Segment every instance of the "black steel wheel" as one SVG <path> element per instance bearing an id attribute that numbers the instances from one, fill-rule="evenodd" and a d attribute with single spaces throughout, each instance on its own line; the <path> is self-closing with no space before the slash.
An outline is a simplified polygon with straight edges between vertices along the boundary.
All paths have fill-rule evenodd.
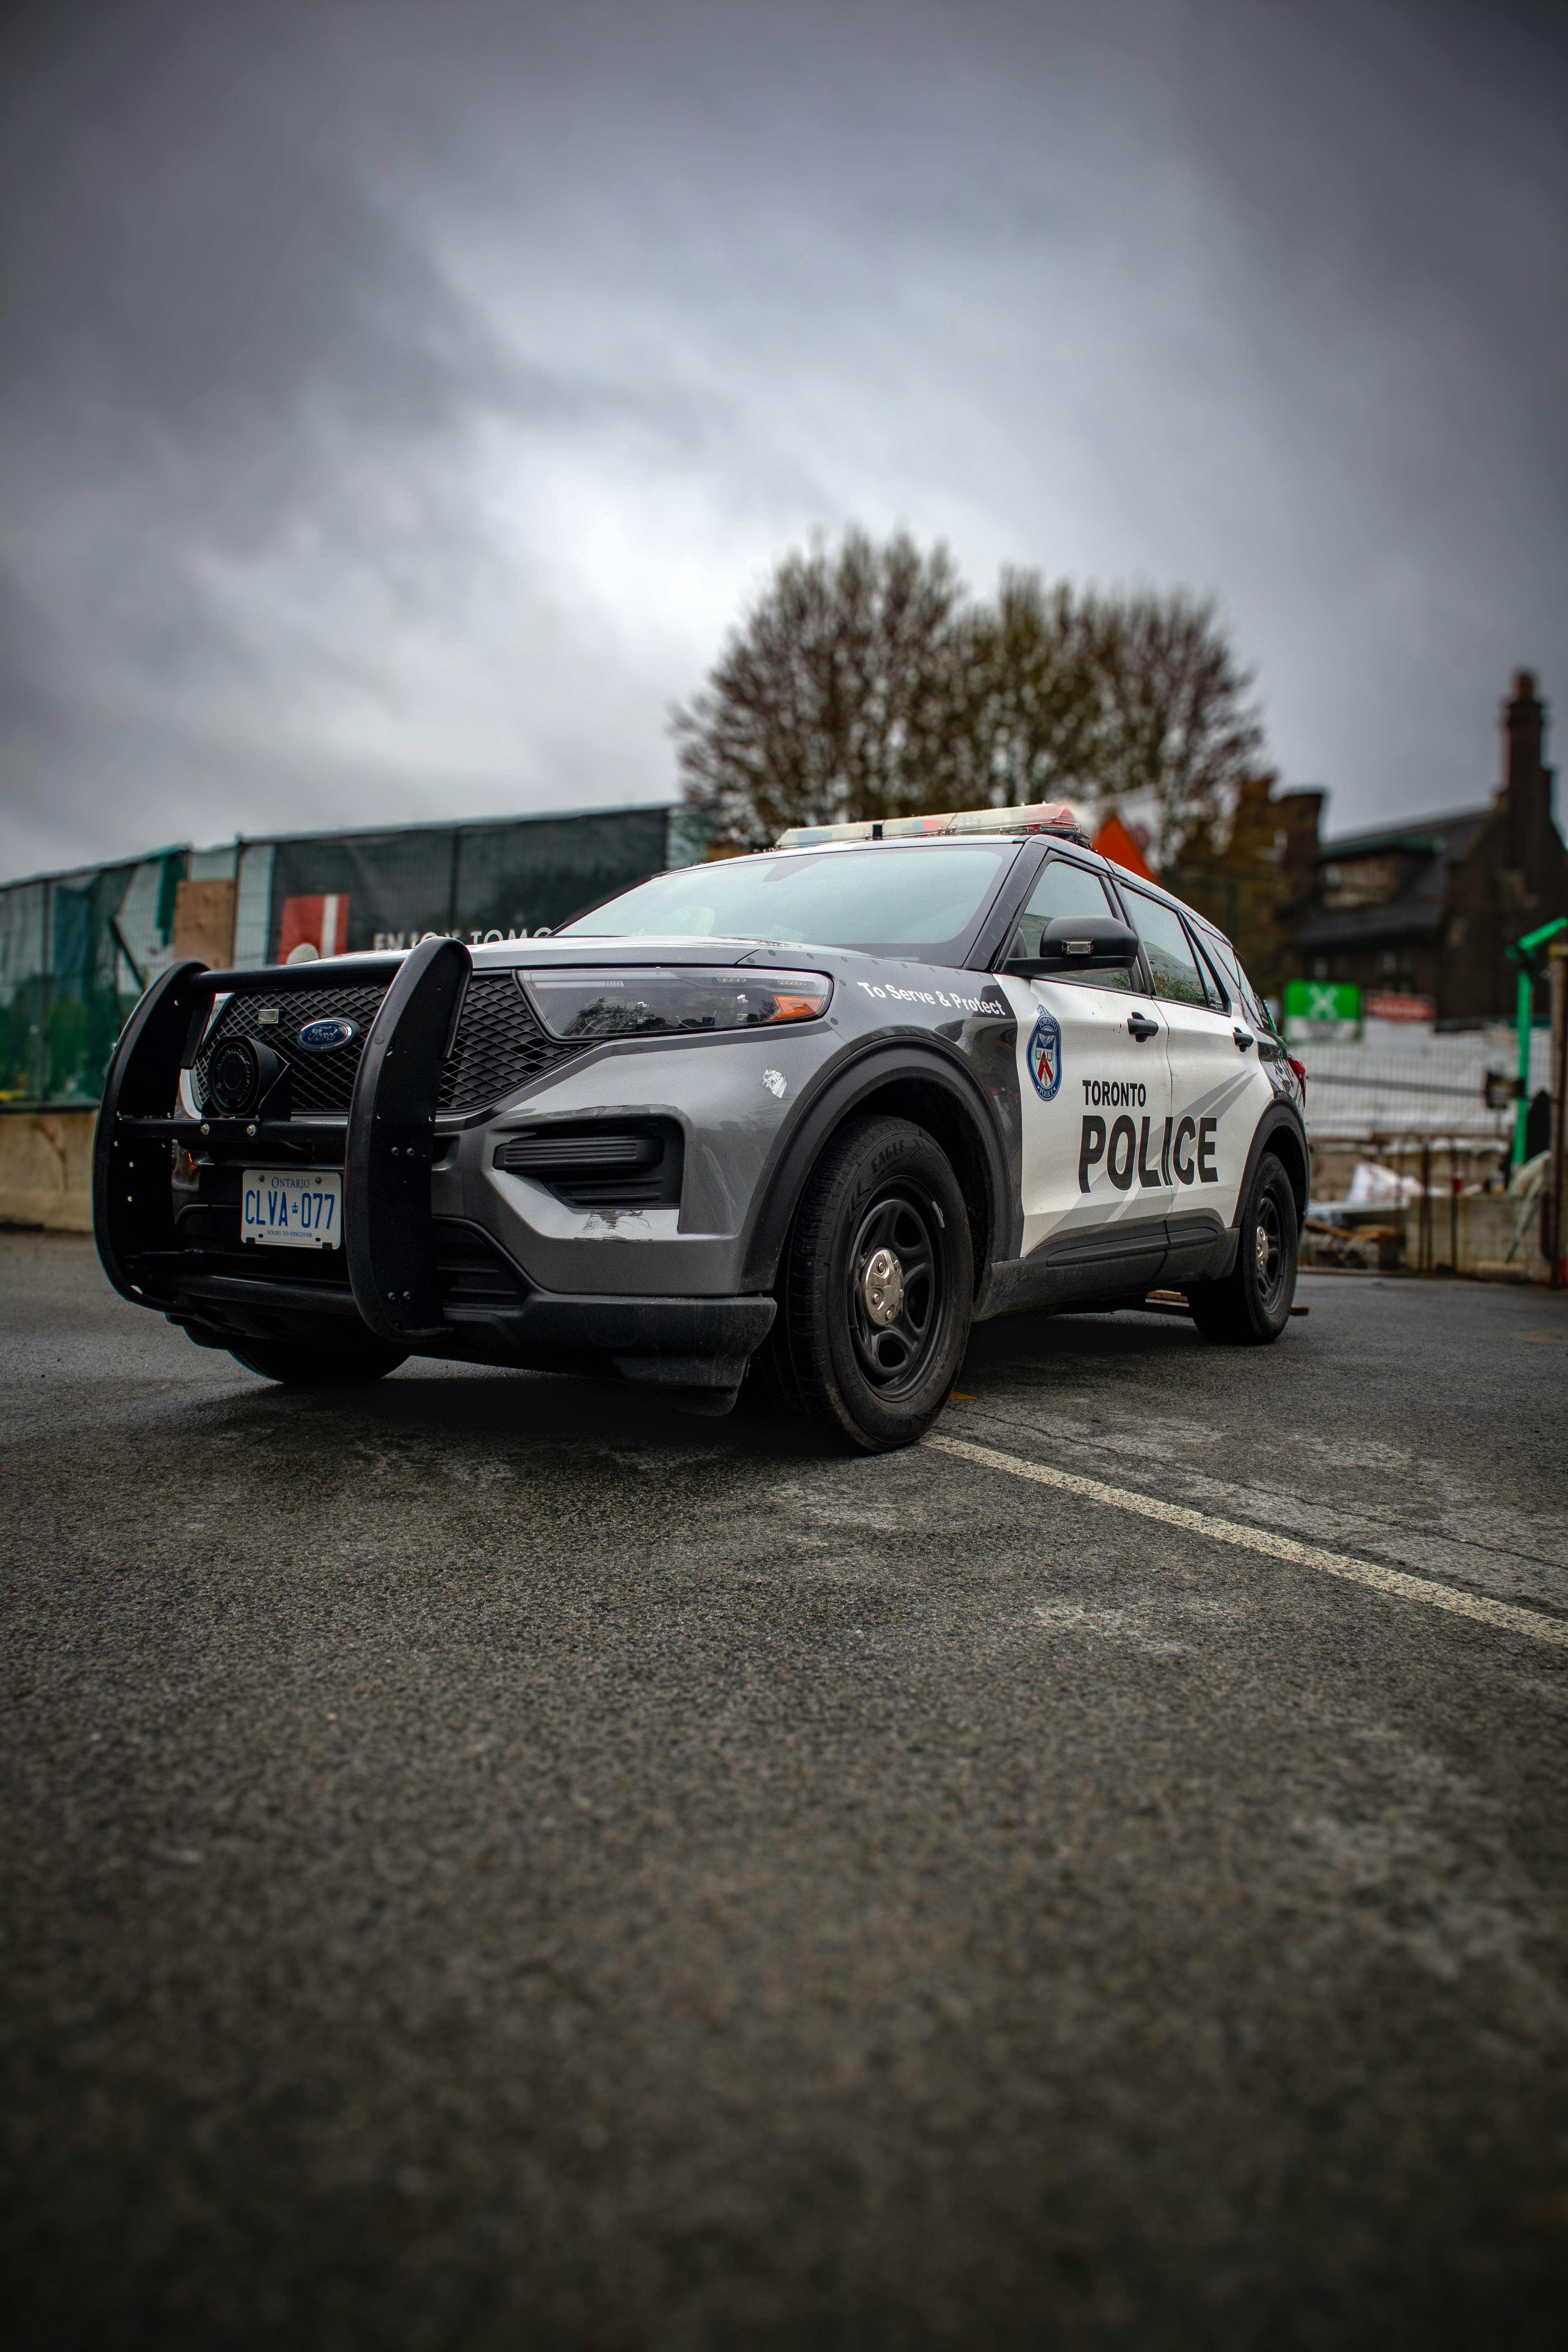
<path id="1" fill-rule="evenodd" d="M 973 1249 L 964 1202 L 951 1165 L 934 1139 L 910 1121 L 868 1116 L 849 1123 L 830 1143 L 807 1184 L 785 1254 L 779 1320 L 772 1344 L 771 1386 L 858 1451 L 880 1452 L 914 1443 L 945 1405 L 968 1339 L 973 1295 Z"/>
<path id="2" fill-rule="evenodd" d="M 1240 1208 L 1237 1260 L 1230 1275 L 1219 1281 L 1193 1286 L 1187 1293 L 1194 1320 L 1205 1338 L 1227 1344 L 1268 1344 L 1279 1335 L 1289 1320 L 1297 1274 L 1299 1230 L 1297 1202 L 1284 1167 L 1275 1155 L 1266 1152 L 1259 1159 Z"/>
<path id="3" fill-rule="evenodd" d="M 242 1367 L 269 1380 L 290 1386 L 321 1389 L 368 1384 L 387 1376 L 406 1360 L 406 1352 L 374 1340 L 367 1335 L 363 1342 L 351 1346 L 317 1345 L 301 1341 L 251 1339 L 231 1346 L 228 1351 Z"/>
<path id="4" fill-rule="evenodd" d="M 879 1191 L 861 1220 L 846 1261 L 847 1321 L 859 1369 L 885 1403 L 917 1389 L 941 1332 L 941 1290 L 933 1205 L 912 1182 L 900 1181 Z"/>

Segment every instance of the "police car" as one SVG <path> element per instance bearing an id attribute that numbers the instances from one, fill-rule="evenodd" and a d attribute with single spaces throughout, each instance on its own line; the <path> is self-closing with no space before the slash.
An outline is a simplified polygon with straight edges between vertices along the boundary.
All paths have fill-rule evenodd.
<path id="1" fill-rule="evenodd" d="M 1184 1293 L 1199 1330 L 1220 1342 L 1271 1342 L 1289 1317 L 1309 1169 L 1300 1081 L 1227 940 L 1189 907 L 1093 854 L 1067 808 L 1034 807 L 793 831 L 772 851 L 659 874 L 542 937 L 477 948 L 433 936 L 412 950 L 218 973 L 184 962 L 149 988 L 116 1047 L 96 1137 L 95 1229 L 114 1286 L 267 1379 L 318 1386 L 379 1379 L 412 1354 L 604 1374 L 656 1388 L 691 1410 L 727 1412 L 746 1376 L 852 1447 L 879 1452 L 917 1440 L 943 1408 L 974 1322 L 1010 1311 L 1137 1306 L 1155 1286 Z"/>

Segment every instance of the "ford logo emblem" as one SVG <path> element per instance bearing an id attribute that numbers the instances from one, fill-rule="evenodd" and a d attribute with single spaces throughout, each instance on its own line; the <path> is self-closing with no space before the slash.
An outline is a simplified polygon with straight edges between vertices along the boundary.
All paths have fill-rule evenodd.
<path id="1" fill-rule="evenodd" d="M 350 1043 L 357 1034 L 355 1024 L 347 1019 L 330 1017 L 318 1019 L 306 1024 L 298 1034 L 298 1044 L 309 1052 L 325 1052 L 334 1050 Z"/>

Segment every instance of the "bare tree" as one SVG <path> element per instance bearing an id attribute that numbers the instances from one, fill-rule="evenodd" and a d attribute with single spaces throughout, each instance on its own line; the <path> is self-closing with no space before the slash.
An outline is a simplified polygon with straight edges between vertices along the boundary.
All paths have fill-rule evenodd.
<path id="1" fill-rule="evenodd" d="M 1064 796 L 1092 797 L 1103 707 L 1094 616 L 1068 582 L 1045 588 L 1037 572 L 1004 569 L 995 605 L 977 607 L 969 621 L 973 804 L 1016 805 Z"/>
<path id="2" fill-rule="evenodd" d="M 703 690 L 672 717 L 686 800 L 719 836 L 742 846 L 765 844 L 785 826 L 1070 797 L 1100 805 L 1152 793 L 1159 814 L 1155 855 L 1164 864 L 1218 823 L 1242 777 L 1257 768 L 1262 732 L 1245 698 L 1251 679 L 1237 666 L 1210 604 L 1184 593 L 1103 595 L 1043 583 L 1037 572 L 1004 571 L 994 605 L 970 603 L 945 546 L 923 555 L 906 533 L 881 546 L 852 530 L 834 555 L 818 538 L 806 554 L 789 555 L 727 643 Z"/>
<path id="3" fill-rule="evenodd" d="M 834 556 L 818 538 L 807 553 L 786 556 L 741 625 L 732 632 L 704 688 L 672 718 L 686 798 L 708 817 L 717 835 L 739 845 L 768 842 L 785 825 L 906 814 L 940 805 L 967 757 L 973 716 L 966 706 L 967 625 L 963 586 L 944 546 L 923 556 L 905 533 L 879 547 L 862 531 L 851 530 Z"/>
<path id="4" fill-rule="evenodd" d="M 1152 849 L 1161 866 L 1176 864 L 1187 844 L 1220 827 L 1243 781 L 1258 770 L 1265 742 L 1258 711 L 1247 699 L 1254 677 L 1238 665 L 1221 627 L 1212 601 L 1177 591 L 1089 599 L 1085 613 L 1102 703 L 1089 788 L 1102 803 L 1152 793 L 1159 814 Z"/>

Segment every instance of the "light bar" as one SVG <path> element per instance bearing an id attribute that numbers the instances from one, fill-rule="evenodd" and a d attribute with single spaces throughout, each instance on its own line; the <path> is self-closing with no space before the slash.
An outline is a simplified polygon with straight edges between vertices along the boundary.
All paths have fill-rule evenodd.
<path id="1" fill-rule="evenodd" d="M 1036 804 L 789 828 L 781 834 L 774 846 L 780 849 L 811 846 L 835 842 L 909 840 L 984 833 L 1013 835 L 1045 832 L 1068 836 L 1088 846 L 1088 838 L 1068 804 Z"/>

